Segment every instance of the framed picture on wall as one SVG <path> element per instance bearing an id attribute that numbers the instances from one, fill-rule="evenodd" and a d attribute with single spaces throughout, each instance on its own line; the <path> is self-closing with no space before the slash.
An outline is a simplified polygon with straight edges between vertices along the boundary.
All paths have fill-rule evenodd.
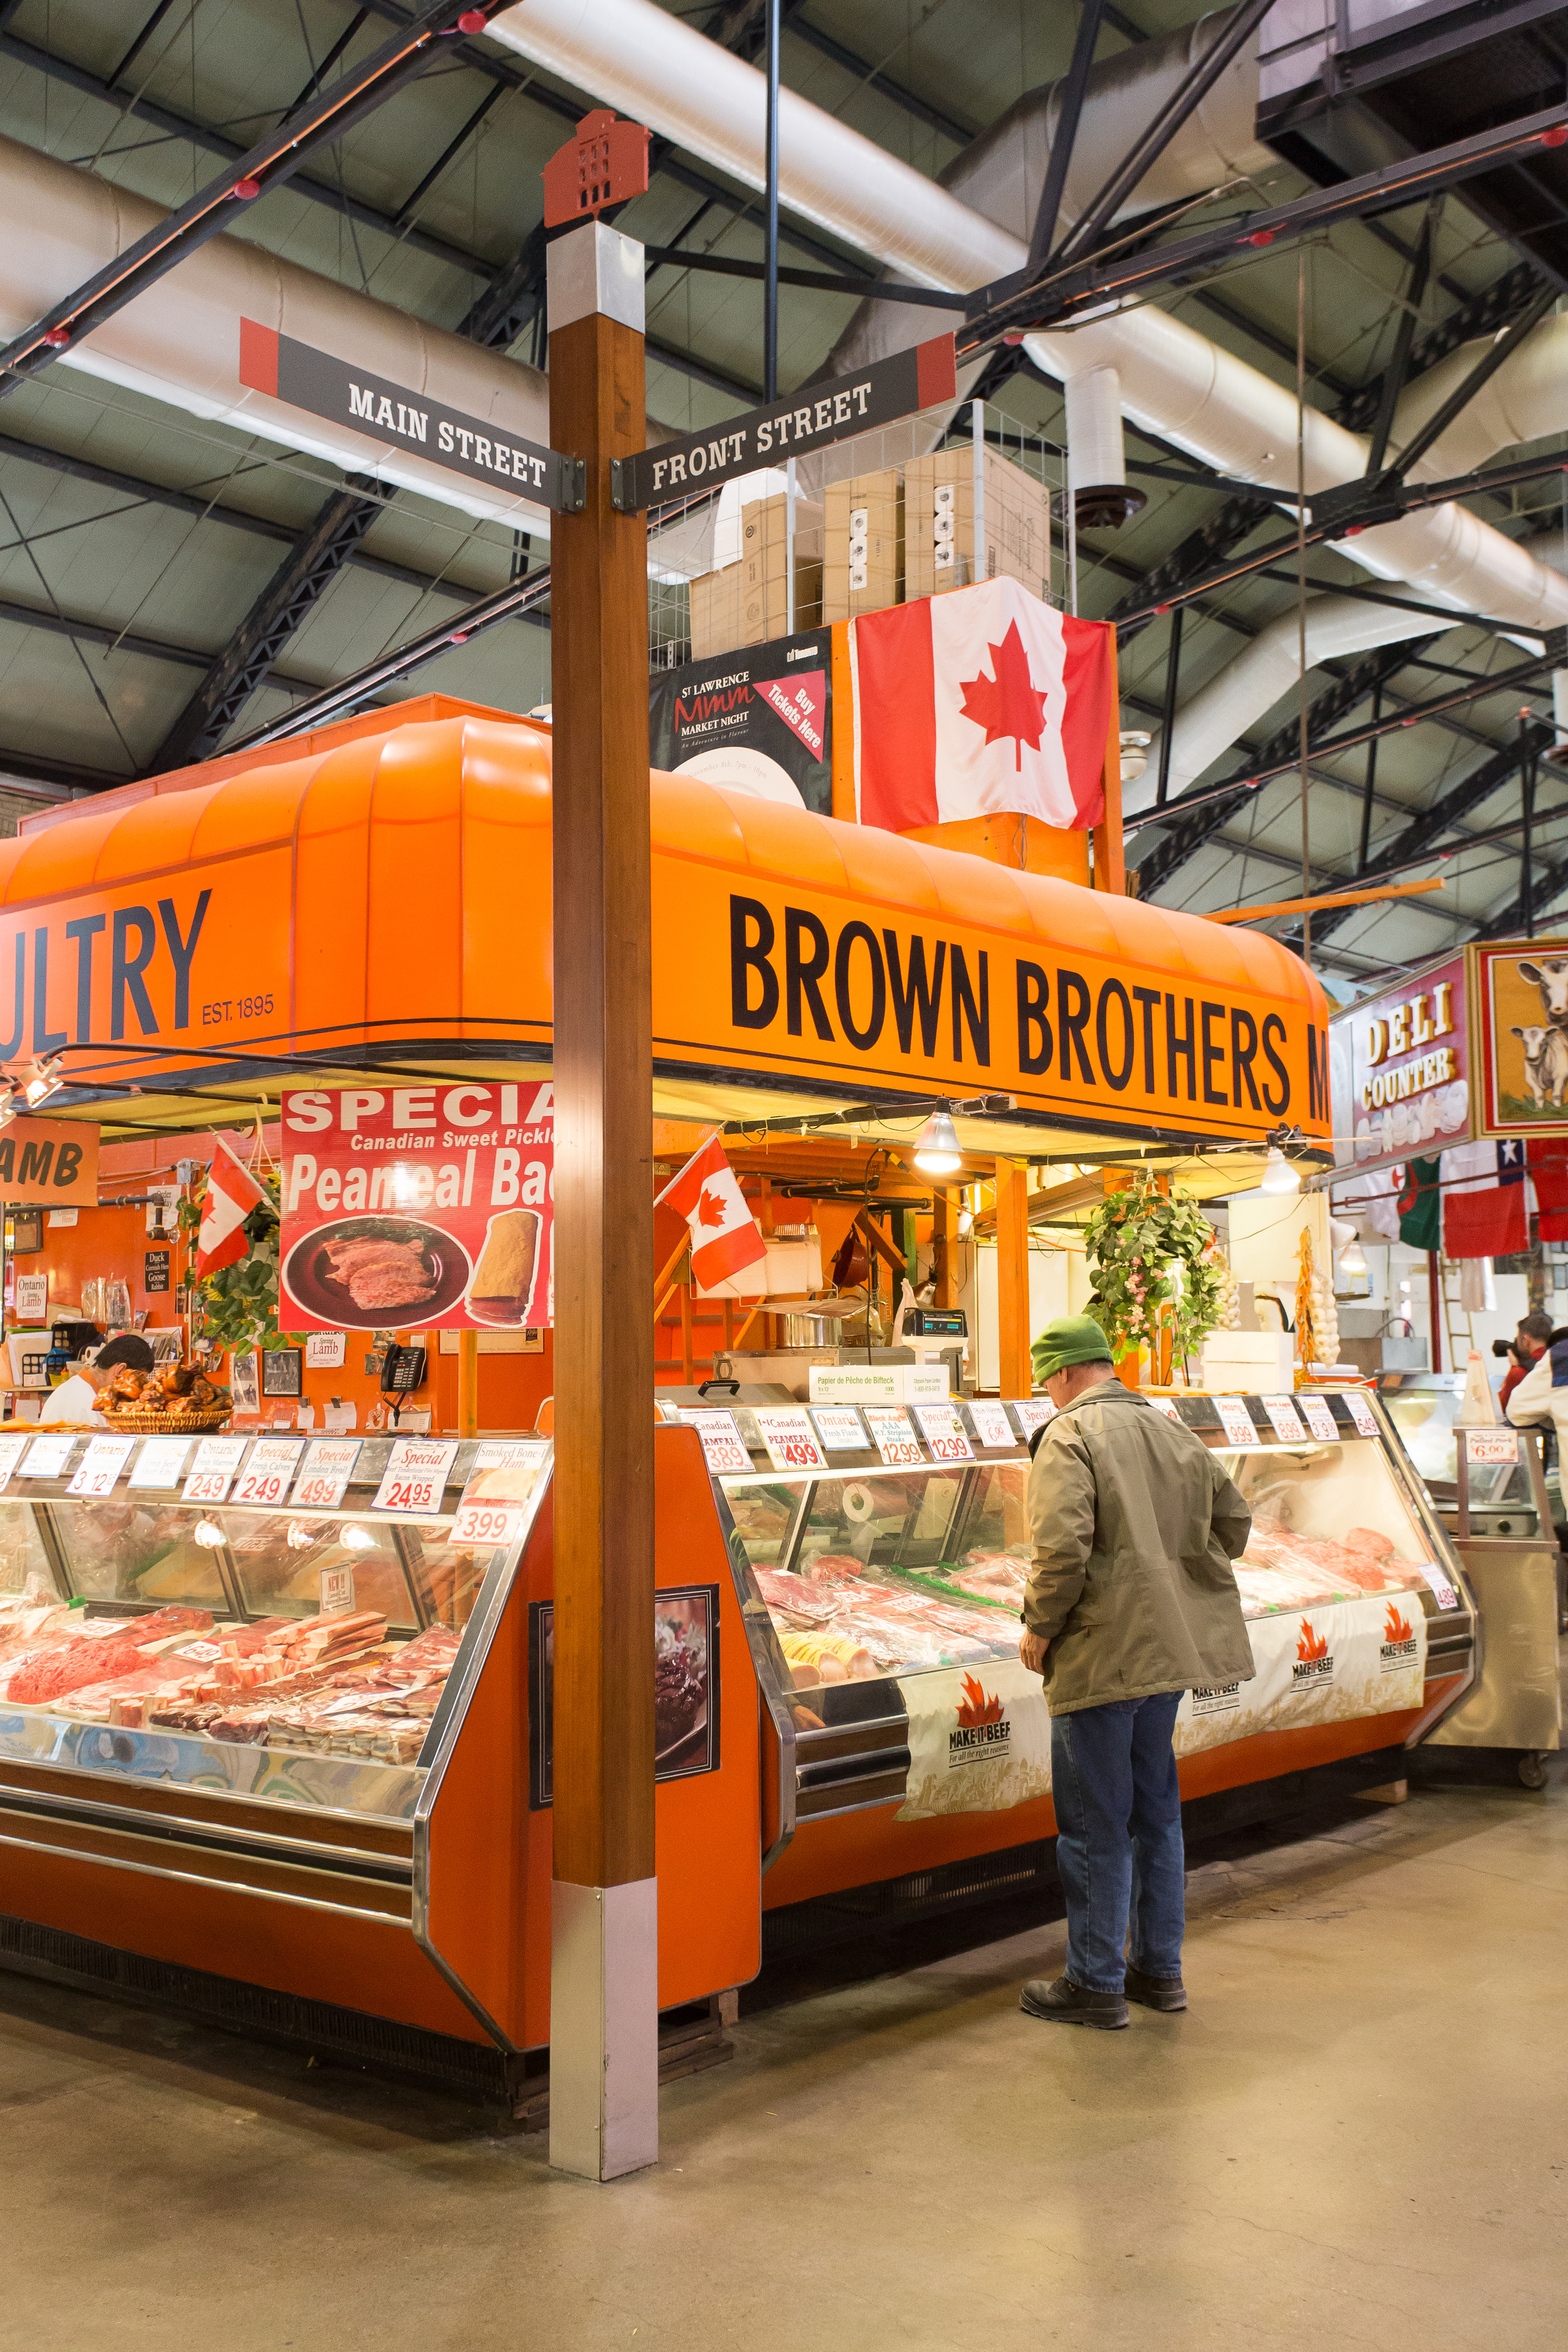
<path id="1" fill-rule="evenodd" d="M 11 1251 L 17 1255 L 37 1253 L 43 1247 L 43 1210 L 39 1207 L 18 1208 L 11 1213 L 12 1237 Z"/>
<path id="2" fill-rule="evenodd" d="M 261 1392 L 264 1397 L 298 1398 L 302 1395 L 302 1373 L 303 1351 L 296 1347 L 265 1350 L 260 1355 L 261 1375 Z"/>

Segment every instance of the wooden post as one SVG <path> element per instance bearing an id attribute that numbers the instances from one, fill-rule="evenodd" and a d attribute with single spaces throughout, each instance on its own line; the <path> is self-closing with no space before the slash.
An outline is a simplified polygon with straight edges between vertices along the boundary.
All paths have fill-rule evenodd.
<path id="1" fill-rule="evenodd" d="M 465 1329 L 458 1332 L 458 1434 L 465 1438 L 476 1436 L 479 1430 L 479 1357 L 477 1330 Z"/>
<path id="2" fill-rule="evenodd" d="M 555 1370 L 553 1765 L 550 2157 L 552 2166 L 592 2179 L 609 2179 L 657 2161 L 658 2000 L 653 1754 L 653 1334 L 647 1308 L 655 1279 L 651 1105 L 650 853 L 646 520 L 612 508 L 610 463 L 645 446 L 643 247 L 595 220 L 569 229 L 547 247 L 551 446 L 586 463 L 586 508 L 555 519 L 552 543 Z"/>
<path id="3" fill-rule="evenodd" d="M 681 1343 L 681 1378 L 683 1385 L 689 1387 L 694 1383 L 695 1369 L 693 1350 L 693 1303 L 691 1273 L 689 1266 L 683 1274 L 679 1286 L 679 1315 Z"/>
<path id="4" fill-rule="evenodd" d="M 953 1255 L 956 1242 L 956 1209 L 954 1194 L 937 1187 L 933 1192 L 933 1224 L 932 1244 L 935 1283 L 932 1306 L 944 1310 L 952 1308 L 956 1286 Z"/>
<path id="5" fill-rule="evenodd" d="M 1104 807 L 1101 821 L 1093 830 L 1094 864 L 1093 887 L 1124 896 L 1126 890 L 1121 802 L 1119 693 L 1114 639 L 1109 655 L 1111 669 L 1110 712 L 1103 772 Z"/>
<path id="6" fill-rule="evenodd" d="M 1028 1398 L 1032 1391 L 1026 1164 L 999 1160 L 994 1163 L 997 1234 L 997 1277 L 1000 1394 L 1005 1398 Z"/>

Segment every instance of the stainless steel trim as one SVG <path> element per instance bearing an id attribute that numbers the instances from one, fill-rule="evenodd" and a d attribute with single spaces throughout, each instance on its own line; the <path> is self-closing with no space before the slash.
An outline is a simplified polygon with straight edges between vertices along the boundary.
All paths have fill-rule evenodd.
<path id="1" fill-rule="evenodd" d="M 51 1844 L 40 1840 L 20 1839 L 0 1832 L 0 1846 L 34 1853 L 44 1853 L 61 1859 L 95 1867 L 115 1869 L 214 1891 L 229 1892 L 322 1914 L 383 1925 L 403 1933 L 408 1932 L 409 1922 L 392 1914 L 249 1885 L 238 1880 L 218 1880 L 206 1874 L 164 1868 L 126 1858 L 85 1852 L 79 1848 Z"/>
<path id="2" fill-rule="evenodd" d="M 847 1756 L 825 1758 L 818 1762 L 803 1764 L 797 1768 L 797 1784 L 802 1792 L 876 1778 L 901 1771 L 906 1777 L 912 1759 L 908 1745 L 891 1748 L 859 1751 Z M 867 1767 L 871 1769 L 857 1770 L 853 1767 Z"/>
<path id="3" fill-rule="evenodd" d="M 815 1810 L 802 1818 L 802 1828 L 821 1821 L 900 1804 L 904 1801 L 902 1794 L 895 1793 L 844 1806 Z"/>
<path id="4" fill-rule="evenodd" d="M 774 1728 L 777 1745 L 777 1834 L 761 1856 L 761 1873 L 764 1875 L 792 1842 L 796 1823 L 796 1733 L 792 1706 L 784 1693 L 794 1690 L 766 1607 L 755 1584 L 749 1556 L 736 1528 L 723 1482 L 711 1478 L 710 1484 L 730 1560 L 743 1625 L 759 1692 Z"/>
<path id="5" fill-rule="evenodd" d="M 413 1620 L 418 1632 L 426 1630 L 431 1622 L 430 1614 L 423 1601 L 411 1554 L 410 1538 L 416 1529 L 406 1525 L 395 1523 L 391 1530 L 394 1548 L 407 1592 Z"/>
<path id="6" fill-rule="evenodd" d="M 393 1885 L 412 1883 L 413 1859 L 298 1840 L 272 1840 L 258 1834 L 168 1814 L 158 1814 L 41 1791 L 22 1790 L 0 1780 L 0 1815 L 9 1811 L 76 1822 L 108 1831 L 225 1852 L 249 1853 L 257 1859 L 361 1876 Z"/>
<path id="7" fill-rule="evenodd" d="M 1471 1651 L 1458 1688 L 1425 1708 L 1405 1738 L 1406 1749 L 1419 1744 L 1429 1729 L 1466 1696 L 1478 1678 L 1482 1638 L 1481 1612 L 1450 1537 L 1423 1481 L 1415 1474 L 1396 1427 L 1377 1391 L 1368 1391 L 1371 1409 L 1384 1433 L 1384 1455 L 1417 1523 L 1433 1545 L 1433 1559 L 1443 1563 L 1468 1612 Z M 1435 1627 L 1440 1625 L 1444 1639 L 1456 1639 L 1462 1629 L 1450 1617 L 1428 1620 L 1428 1645 Z M 1464 1486 L 1463 1446 L 1458 1446 L 1460 1525 L 1468 1524 L 1468 1499 Z"/>

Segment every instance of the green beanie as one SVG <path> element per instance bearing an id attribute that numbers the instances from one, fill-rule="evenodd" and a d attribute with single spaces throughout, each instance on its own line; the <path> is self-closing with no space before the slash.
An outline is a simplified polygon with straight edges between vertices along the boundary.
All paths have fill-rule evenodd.
<path id="1" fill-rule="evenodd" d="M 1035 1381 L 1041 1385 L 1059 1370 L 1077 1365 L 1111 1360 L 1111 1349 L 1103 1328 L 1091 1316 L 1082 1315 L 1056 1318 L 1048 1324 L 1032 1345 L 1032 1363 Z"/>

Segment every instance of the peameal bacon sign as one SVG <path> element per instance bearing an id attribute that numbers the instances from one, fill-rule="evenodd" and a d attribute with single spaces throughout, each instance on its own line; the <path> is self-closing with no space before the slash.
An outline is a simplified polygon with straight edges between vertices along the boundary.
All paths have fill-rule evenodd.
<path id="1" fill-rule="evenodd" d="M 1122 949 L 1098 897 L 1053 885 L 1054 937 L 1005 913 L 919 908 L 844 888 L 836 856 L 821 876 L 781 875 L 729 845 L 679 835 L 670 816 L 656 825 L 652 898 L 653 1054 L 665 1072 L 782 1081 L 794 1089 L 1013 1093 L 1024 1116 L 1141 1138 L 1260 1139 L 1283 1123 L 1327 1137 L 1326 1033 L 1312 1017 L 1319 1000 L 1297 967 L 1193 924 L 1190 938 L 1161 928 L 1163 961 Z M 84 1088 L 171 1085 L 195 1070 L 226 1077 L 271 1069 L 292 1050 L 360 1058 L 493 1039 L 513 1066 L 549 1063 L 552 1012 L 549 902 L 516 899 L 512 860 L 548 843 L 548 831 L 486 832 L 487 851 L 464 862 L 421 849 L 417 875 L 431 950 L 419 960 L 365 951 L 377 905 L 339 833 L 299 823 L 293 834 L 135 879 L 0 909 L 0 1061 L 65 1052 L 67 1077 Z M 802 863 L 821 862 L 831 845 L 816 832 L 797 844 Z M 456 1157 L 476 1213 L 485 1172 L 468 1173 L 465 1150 Z M 529 1125 L 497 1104 L 492 1125 Z M 299 1148 L 327 1163 L 303 1130 Z"/>

